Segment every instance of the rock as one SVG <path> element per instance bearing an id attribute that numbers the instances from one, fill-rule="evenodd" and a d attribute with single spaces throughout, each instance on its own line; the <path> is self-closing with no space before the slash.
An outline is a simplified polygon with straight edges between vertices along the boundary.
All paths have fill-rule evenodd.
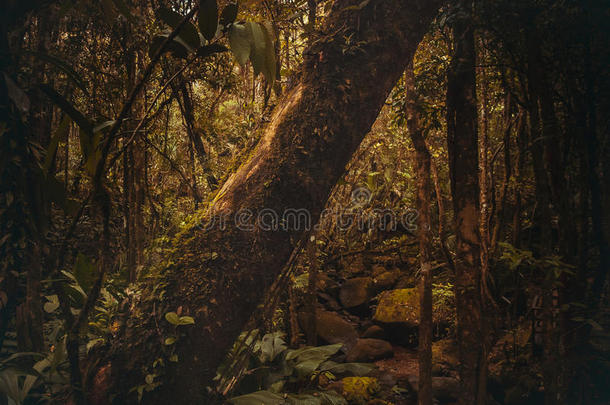
<path id="1" fill-rule="evenodd" d="M 336 297 L 339 290 L 339 286 L 337 282 L 329 277 L 326 273 L 320 272 L 317 277 L 316 286 L 318 291 L 326 293 L 331 296 Z"/>
<path id="2" fill-rule="evenodd" d="M 393 356 L 393 349 L 390 343 L 386 341 L 378 339 L 368 339 L 358 339 L 353 347 L 348 351 L 346 359 L 347 362 L 371 362 Z"/>
<path id="3" fill-rule="evenodd" d="M 392 288 L 398 280 L 401 274 L 399 270 L 395 269 L 396 270 L 385 271 L 374 277 L 374 286 L 377 292 L 384 291 Z"/>
<path id="4" fill-rule="evenodd" d="M 385 331 L 380 326 L 376 325 L 372 325 L 365 330 L 361 336 L 363 338 L 385 339 Z"/>
<path id="5" fill-rule="evenodd" d="M 434 398 L 442 402 L 457 400 L 461 387 L 458 379 L 451 377 L 432 377 L 432 389 Z M 413 391 L 417 392 L 419 388 L 417 375 L 411 375 L 408 379 L 410 385 Z"/>
<path id="6" fill-rule="evenodd" d="M 417 278 L 416 278 L 414 273 L 412 274 L 403 274 L 396 283 L 395 286 L 396 289 L 400 289 L 413 288 L 417 286 Z"/>
<path id="7" fill-rule="evenodd" d="M 365 403 L 365 401 L 372 399 L 373 396 L 380 391 L 380 387 L 376 378 L 372 377 L 346 377 L 341 380 L 342 384 L 342 395 L 351 403 Z"/>
<path id="8" fill-rule="evenodd" d="M 325 303 L 325 306 L 334 311 L 338 311 L 342 308 L 341 307 L 337 301 L 330 295 L 326 293 L 322 292 L 318 292 L 318 297 L 322 299 Z"/>
<path id="9" fill-rule="evenodd" d="M 316 312 L 316 330 L 318 337 L 330 344 L 343 343 L 348 348 L 354 345 L 359 337 L 355 327 L 336 313 L 318 309 Z M 299 313 L 299 320 L 302 328 L 305 329 L 304 325 L 306 325 L 306 313 Z"/>
<path id="10" fill-rule="evenodd" d="M 434 375 L 447 375 L 451 371 L 457 369 L 458 363 L 457 347 L 455 343 L 452 339 L 443 339 L 432 343 L 432 353 L 433 367 L 432 371 Z"/>
<path id="11" fill-rule="evenodd" d="M 383 273 L 387 272 L 387 270 L 385 266 L 378 264 L 376 264 L 372 266 L 371 273 L 374 276 L 372 277 L 376 277 Z"/>
<path id="12" fill-rule="evenodd" d="M 367 304 L 373 295 L 373 280 L 369 277 L 358 277 L 356 278 L 348 279 L 341 287 L 339 295 L 341 304 L 346 308 L 352 308 Z"/>
<path id="13" fill-rule="evenodd" d="M 398 289 L 386 291 L 381 295 L 374 317 L 374 321 L 387 324 L 403 324 L 409 327 L 414 328 L 419 325 L 419 310 L 420 304 L 419 291 L 416 287 L 407 289 Z M 443 308 L 438 300 L 433 295 L 433 323 L 448 323 L 450 320 L 450 312 L 447 308 Z"/>

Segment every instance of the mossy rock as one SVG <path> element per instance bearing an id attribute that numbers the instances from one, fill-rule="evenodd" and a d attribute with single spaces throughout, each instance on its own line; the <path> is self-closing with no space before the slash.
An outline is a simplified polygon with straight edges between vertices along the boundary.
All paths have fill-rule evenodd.
<path id="1" fill-rule="evenodd" d="M 369 300 L 374 296 L 373 289 L 373 279 L 369 277 L 358 277 L 356 278 L 348 279 L 342 286 L 339 295 L 340 301 L 344 308 L 354 308 L 368 304 Z"/>
<path id="2" fill-rule="evenodd" d="M 443 339 L 432 343 L 433 374 L 436 375 L 446 375 L 452 370 L 456 370 L 459 362 L 456 343 L 451 339 Z"/>
<path id="3" fill-rule="evenodd" d="M 409 327 L 417 327 L 419 323 L 420 299 L 419 289 L 415 288 L 408 288 L 406 289 L 398 289 L 386 291 L 381 294 L 377 308 L 373 319 L 377 322 L 388 324 L 403 324 Z M 433 322 L 439 324 L 445 324 L 451 322 L 453 309 L 451 308 L 445 308 L 444 301 L 438 295 L 433 293 Z"/>
<path id="4" fill-rule="evenodd" d="M 359 404 L 364 404 L 380 391 L 381 388 L 376 377 L 347 377 L 342 379 L 343 396 L 352 403 Z"/>

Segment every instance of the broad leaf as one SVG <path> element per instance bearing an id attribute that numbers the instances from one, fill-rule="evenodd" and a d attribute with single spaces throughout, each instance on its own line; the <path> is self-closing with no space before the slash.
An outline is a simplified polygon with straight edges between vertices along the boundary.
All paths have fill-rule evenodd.
<path id="1" fill-rule="evenodd" d="M 225 26 L 229 25 L 227 24 L 232 24 L 236 20 L 238 12 L 238 5 L 235 3 L 231 3 L 225 7 L 221 13 L 220 20 L 220 25 Z"/>
<path id="2" fill-rule="evenodd" d="M 240 65 L 244 66 L 250 56 L 251 50 L 251 38 L 250 33 L 246 26 L 241 24 L 232 24 L 229 30 L 229 41 L 232 53 L 234 54 L 235 58 Z"/>
<path id="3" fill-rule="evenodd" d="M 265 63 L 266 47 L 265 35 L 262 27 L 259 23 L 253 22 L 247 22 L 246 27 L 250 33 L 252 48 L 250 55 L 250 59 L 252 63 L 254 70 L 255 75 L 265 71 L 266 67 Z"/>
<path id="4" fill-rule="evenodd" d="M 180 323 L 180 319 L 178 315 L 174 312 L 169 312 L 165 314 L 165 319 L 170 323 L 174 325 L 179 325 Z"/>
<path id="5" fill-rule="evenodd" d="M 260 391 L 252 393 L 229 399 L 228 402 L 234 405 L 285 405 L 286 403 L 285 399 L 280 395 L 273 393 L 269 391 Z"/>
<path id="6" fill-rule="evenodd" d="M 201 46 L 199 35 L 194 25 L 187 21 L 180 30 L 178 35 L 186 44 L 190 48 L 189 51 L 194 51 Z M 182 15 L 168 8 L 161 8 L 158 12 L 159 18 L 172 28 L 175 30 L 184 18 Z"/>
<path id="7" fill-rule="evenodd" d="M 218 10 L 216 0 L 201 0 L 200 2 L 198 22 L 199 29 L 204 38 L 209 41 L 214 38 L 217 30 L 218 22 Z"/>

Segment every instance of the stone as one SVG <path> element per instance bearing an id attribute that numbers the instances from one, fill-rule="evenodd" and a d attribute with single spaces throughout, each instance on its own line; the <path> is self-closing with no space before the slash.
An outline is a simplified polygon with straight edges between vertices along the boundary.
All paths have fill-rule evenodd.
<path id="1" fill-rule="evenodd" d="M 376 322 L 384 324 L 403 324 L 408 327 L 414 328 L 419 325 L 419 316 L 420 300 L 419 289 L 415 288 L 409 288 L 407 289 L 398 289 L 386 291 L 381 294 L 373 319 Z M 444 308 L 436 298 L 433 294 L 433 322 L 437 324 L 450 322 L 452 309 Z"/>
<path id="2" fill-rule="evenodd" d="M 362 333 L 361 337 L 364 338 L 384 339 L 386 336 L 385 331 L 380 326 L 376 325 L 373 325 L 369 327 Z"/>
<path id="3" fill-rule="evenodd" d="M 374 277 L 374 284 L 376 291 L 384 291 L 393 288 L 396 283 L 401 275 L 400 270 L 394 269 L 396 270 L 385 271 Z"/>
<path id="4" fill-rule="evenodd" d="M 355 327 L 351 323 L 344 319 L 338 313 L 318 309 L 316 312 L 316 331 L 319 338 L 330 344 L 343 343 L 348 348 L 354 345 L 359 337 Z M 299 315 L 299 320 L 303 329 L 306 324 L 306 314 L 302 312 Z"/>
<path id="5" fill-rule="evenodd" d="M 369 277 L 358 277 L 356 278 L 348 279 L 341 287 L 339 294 L 340 301 L 344 308 L 352 308 L 367 304 L 373 296 L 373 280 Z"/>
<path id="6" fill-rule="evenodd" d="M 457 400 L 461 389 L 460 382 L 456 378 L 450 377 L 432 377 L 432 385 L 433 397 L 442 402 L 454 401 Z M 419 379 L 417 375 L 410 375 L 408 378 L 409 383 L 413 391 L 417 392 L 419 388 L 418 381 Z"/>
<path id="7" fill-rule="evenodd" d="M 386 341 L 378 339 L 365 338 L 363 339 L 358 339 L 353 347 L 348 351 L 346 359 L 347 362 L 372 362 L 393 356 L 393 349 L 390 343 Z"/>
<path id="8" fill-rule="evenodd" d="M 452 371 L 457 370 L 458 363 L 459 363 L 457 350 L 457 346 L 454 340 L 446 338 L 432 343 L 432 356 L 433 366 L 432 371 L 434 375 L 438 375 L 440 376 L 449 374 Z"/>

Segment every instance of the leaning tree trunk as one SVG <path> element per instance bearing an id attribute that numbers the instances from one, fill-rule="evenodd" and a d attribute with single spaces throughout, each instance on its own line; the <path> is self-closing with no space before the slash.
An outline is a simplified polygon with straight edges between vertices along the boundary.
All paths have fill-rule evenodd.
<path id="1" fill-rule="evenodd" d="M 447 125 L 449 164 L 454 214 L 454 224 L 456 236 L 455 289 L 457 312 L 457 335 L 460 365 L 459 372 L 462 385 L 459 401 L 461 405 L 485 404 L 487 366 L 486 361 L 486 336 L 482 311 L 480 242 L 479 221 L 479 177 L 476 84 L 475 61 L 475 50 L 472 20 L 468 17 L 472 10 L 469 1 L 461 1 L 461 17 L 454 22 L 454 50 L 448 76 L 447 101 Z"/>
<path id="2" fill-rule="evenodd" d="M 156 291 L 163 290 L 163 299 L 155 298 L 149 290 L 131 305 L 129 318 L 108 356 L 108 362 L 97 371 L 92 397 L 104 398 L 103 388 L 113 389 L 125 403 L 128 390 L 144 383 L 145 374 L 164 374 L 152 380 L 164 383 L 150 394 L 144 394 L 146 403 L 206 403 L 206 386 L 212 385 L 217 367 L 289 257 L 306 226 L 280 220 L 295 210 L 310 214 L 311 224 L 317 220 L 333 186 L 343 173 L 346 164 L 374 122 L 386 98 L 413 55 L 441 2 L 437 0 L 378 0 L 356 8 L 362 2 L 351 0 L 338 0 L 334 4 L 320 38 L 305 51 L 300 83 L 282 100 L 257 147 L 250 157 L 229 179 L 218 193 L 211 208 L 202 217 L 207 225 L 194 226 L 178 237 L 175 245 L 178 252 L 171 256 Z M 194 325 L 178 326 L 178 343 L 164 348 L 162 340 L 175 333 L 163 314 L 180 309 L 182 315 L 191 315 L 195 321 Z M 153 363 L 158 356 L 165 359 L 165 366 L 154 368 Z M 177 362 L 167 362 L 171 351 L 179 357 Z M 114 387 L 107 387 L 111 381 L 117 382 Z"/>

